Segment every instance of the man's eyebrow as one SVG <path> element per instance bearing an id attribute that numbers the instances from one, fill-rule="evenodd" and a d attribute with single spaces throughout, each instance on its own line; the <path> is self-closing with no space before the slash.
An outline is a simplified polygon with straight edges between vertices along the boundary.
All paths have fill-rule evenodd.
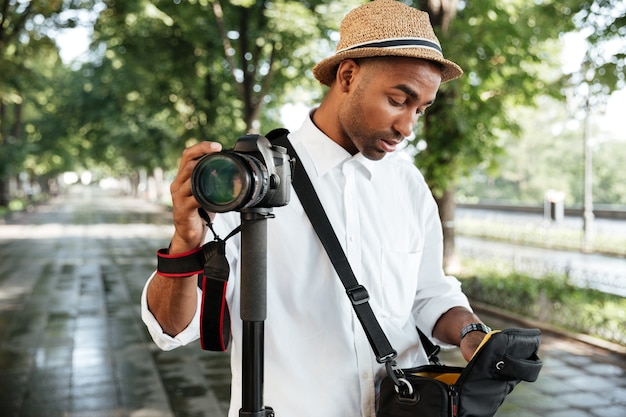
<path id="1" fill-rule="evenodd" d="M 412 89 L 404 84 L 400 84 L 393 87 L 394 88 L 399 90 L 408 95 L 412 100 L 416 100 L 419 98 L 417 93 Z M 429 106 L 433 104 L 434 103 L 434 99 L 425 104 Z"/>
<path id="2" fill-rule="evenodd" d="M 416 100 L 418 97 L 417 93 L 413 90 L 407 86 L 403 84 L 402 84 L 392 87 L 399 90 L 406 94 L 414 100 Z"/>

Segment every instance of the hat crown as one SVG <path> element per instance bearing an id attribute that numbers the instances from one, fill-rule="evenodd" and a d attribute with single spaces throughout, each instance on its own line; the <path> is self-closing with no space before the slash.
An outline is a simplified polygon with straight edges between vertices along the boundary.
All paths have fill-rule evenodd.
<path id="1" fill-rule="evenodd" d="M 342 21 L 340 27 L 340 37 L 336 51 L 333 55 L 320 61 L 313 69 L 314 76 L 323 84 L 329 86 L 334 82 L 337 68 L 342 60 L 372 57 L 405 57 L 423 59 L 438 63 L 442 70 L 442 83 L 459 77 L 464 72 L 457 64 L 444 58 L 441 47 L 432 27 L 428 13 L 418 10 L 398 1 L 392 0 L 376 0 L 358 7 L 347 14 Z"/>
<path id="2" fill-rule="evenodd" d="M 438 40 L 431 26 L 428 13 L 413 8 L 394 0 L 376 0 L 354 9 L 345 16 L 340 25 L 340 38 L 336 50 L 341 51 L 361 44 L 390 39 L 414 38 L 425 39 L 440 45 Z"/>

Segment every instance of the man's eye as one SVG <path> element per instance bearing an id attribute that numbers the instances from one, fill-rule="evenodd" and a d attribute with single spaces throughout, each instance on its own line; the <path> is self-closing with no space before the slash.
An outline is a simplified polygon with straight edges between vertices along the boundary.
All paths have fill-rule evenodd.
<path id="1" fill-rule="evenodd" d="M 394 106 L 399 107 L 404 105 L 404 103 L 399 102 L 392 98 L 389 98 L 389 101 L 392 106 Z"/>

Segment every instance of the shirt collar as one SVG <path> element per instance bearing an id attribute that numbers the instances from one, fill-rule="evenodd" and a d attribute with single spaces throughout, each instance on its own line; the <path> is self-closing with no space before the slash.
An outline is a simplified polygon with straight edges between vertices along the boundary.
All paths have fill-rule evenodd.
<path id="1" fill-rule="evenodd" d="M 363 172 L 370 180 L 376 167 L 375 162 L 364 157 L 360 152 L 353 156 L 347 151 L 320 130 L 312 121 L 312 117 L 315 110 L 312 110 L 305 119 L 298 133 L 304 139 L 302 143 L 311 157 L 317 176 L 319 177 L 323 176 L 337 167 L 346 163 L 354 164 L 363 168 Z"/>

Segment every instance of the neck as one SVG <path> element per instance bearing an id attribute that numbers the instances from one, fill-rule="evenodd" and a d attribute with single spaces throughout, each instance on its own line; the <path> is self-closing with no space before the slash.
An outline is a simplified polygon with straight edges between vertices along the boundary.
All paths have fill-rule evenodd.
<path id="1" fill-rule="evenodd" d="M 339 109 L 338 100 L 332 100 L 332 86 L 330 91 L 312 115 L 312 120 L 318 129 L 335 142 L 341 146 L 352 155 L 356 154 L 358 152 L 353 145 L 351 140 L 347 138 L 340 125 L 338 115 Z"/>

